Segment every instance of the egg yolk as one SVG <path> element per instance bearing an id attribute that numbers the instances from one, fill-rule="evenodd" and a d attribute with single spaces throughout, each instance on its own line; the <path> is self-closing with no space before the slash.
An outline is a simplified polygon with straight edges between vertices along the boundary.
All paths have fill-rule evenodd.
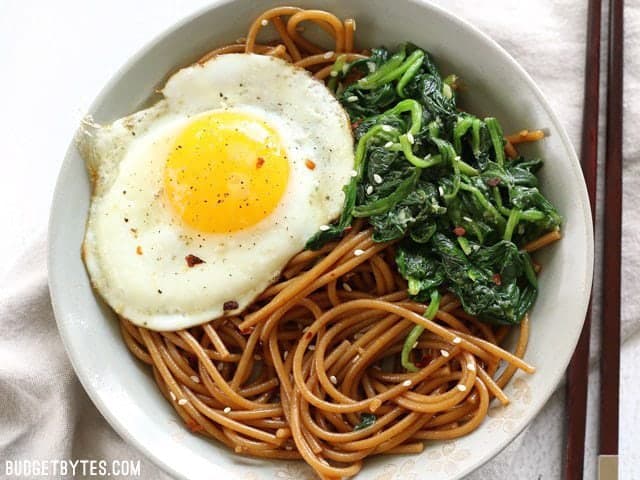
<path id="1" fill-rule="evenodd" d="M 276 131 L 259 117 L 245 112 L 222 111 L 200 116 L 187 126 L 178 136 L 165 165 L 164 176 L 165 195 L 175 214 L 187 225 L 201 232 L 218 233 L 229 233 L 253 226 L 268 216 L 276 208 L 284 193 L 289 177 L 289 165 L 285 150 Z"/>

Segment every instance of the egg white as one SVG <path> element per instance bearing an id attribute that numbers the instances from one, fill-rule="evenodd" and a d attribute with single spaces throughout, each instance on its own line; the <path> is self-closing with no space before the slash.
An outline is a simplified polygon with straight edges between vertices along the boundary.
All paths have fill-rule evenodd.
<path id="1" fill-rule="evenodd" d="M 85 159 L 92 179 L 93 191 L 83 248 L 83 257 L 94 288 L 116 312 L 138 325 L 157 330 L 175 330 L 203 323 L 221 316 L 240 312 L 277 278 L 291 257 L 303 249 L 309 237 L 340 214 L 344 197 L 342 188 L 350 179 L 354 164 L 353 143 L 348 118 L 340 105 L 325 87 L 304 71 L 276 58 L 250 54 L 229 54 L 181 70 L 171 77 L 162 91 L 163 99 L 151 107 L 120 119 L 107 126 L 87 123 L 78 132 L 78 148 Z M 176 137 L 194 118 L 218 110 L 247 112 L 262 119 L 279 133 L 290 163 L 290 176 L 284 195 L 273 213 L 252 227 L 229 234 L 202 233 L 187 226 L 174 216 L 163 195 L 163 168 Z M 184 258 L 195 255 L 206 262 L 189 268 Z M 237 301 L 237 308 L 225 311 L 224 304 Z M 310 159 L 317 167 L 311 170 L 304 164 Z"/>

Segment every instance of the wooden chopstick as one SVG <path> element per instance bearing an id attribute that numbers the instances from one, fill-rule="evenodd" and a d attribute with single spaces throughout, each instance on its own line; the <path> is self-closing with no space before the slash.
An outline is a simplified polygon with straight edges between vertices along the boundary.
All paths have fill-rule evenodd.
<path id="1" fill-rule="evenodd" d="M 608 460 L 609 464 L 617 466 L 619 413 L 620 329 L 621 251 L 622 191 L 623 95 L 623 0 L 610 0 L 608 42 L 607 109 L 605 174 L 604 189 L 603 282 L 603 295 L 600 372 L 599 447 L 599 458 L 601 467 L 603 460 L 602 455 L 617 456 Z"/>
<path id="2" fill-rule="evenodd" d="M 595 221 L 597 172 L 599 102 L 601 17 L 601 0 L 589 0 L 588 9 L 585 69 L 584 102 L 581 150 L 581 162 L 589 197 L 593 217 Z M 583 476 L 584 460 L 585 434 L 588 386 L 589 350 L 591 323 L 591 305 L 589 305 L 582 332 L 568 369 L 566 394 L 567 440 L 564 479 L 569 480 L 581 480 Z"/>

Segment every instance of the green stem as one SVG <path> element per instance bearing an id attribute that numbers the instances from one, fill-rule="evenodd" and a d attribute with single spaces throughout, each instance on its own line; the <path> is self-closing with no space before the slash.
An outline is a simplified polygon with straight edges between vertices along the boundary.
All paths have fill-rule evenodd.
<path id="1" fill-rule="evenodd" d="M 508 217 L 511 213 L 511 210 L 503 206 L 502 197 L 499 189 L 496 185 L 496 187 L 492 187 L 493 197 L 494 195 L 494 200 L 497 206 L 498 211 L 504 215 Z"/>
<path id="2" fill-rule="evenodd" d="M 478 170 L 462 160 L 458 157 L 457 162 L 461 173 L 462 173 L 468 176 L 475 176 L 479 175 L 479 171 Z"/>
<path id="3" fill-rule="evenodd" d="M 504 139 L 502 130 L 496 118 L 492 117 L 487 117 L 489 118 L 485 118 L 485 122 L 488 128 L 493 146 L 495 151 L 497 165 L 503 166 L 504 162 Z"/>
<path id="4" fill-rule="evenodd" d="M 421 128 L 422 122 L 422 107 L 416 100 L 410 99 L 406 99 L 399 102 L 392 108 L 384 112 L 381 116 L 396 115 L 403 113 L 409 112 L 411 117 L 411 126 L 408 131 L 413 135 L 417 135 Z"/>
<path id="5" fill-rule="evenodd" d="M 421 171 L 419 168 L 415 168 L 411 176 L 401 182 L 396 189 L 396 190 L 386 197 L 379 199 L 367 204 L 356 207 L 353 211 L 353 216 L 358 218 L 367 217 L 383 213 L 393 208 L 396 204 L 404 199 L 414 188 Z"/>
<path id="6" fill-rule="evenodd" d="M 409 358 L 414 345 L 418 340 L 424 330 L 424 327 L 420 325 L 415 325 L 406 338 L 401 353 L 401 364 L 407 371 L 415 372 L 419 370 Z M 440 300 L 440 293 L 435 289 L 431 294 L 430 304 L 424 314 L 424 317 L 430 320 L 433 320 L 439 308 Z"/>
<path id="7" fill-rule="evenodd" d="M 474 187 L 463 182 L 460 186 L 461 189 L 469 192 L 473 194 L 478 201 L 494 218 L 497 223 L 502 226 L 505 224 L 505 219 L 500 213 L 487 199 L 482 193 L 481 191 Z"/>
<path id="8" fill-rule="evenodd" d="M 508 219 L 503 238 L 508 241 L 511 241 L 512 236 L 515 228 L 520 220 L 520 210 L 515 208 L 512 209 Z"/>
<path id="9" fill-rule="evenodd" d="M 424 54 L 421 50 L 413 53 L 419 53 L 413 62 L 404 73 L 398 82 L 396 86 L 396 90 L 399 96 L 403 98 L 405 97 L 404 89 L 407 83 L 413 78 L 420 68 L 423 62 L 424 58 Z"/>
<path id="10" fill-rule="evenodd" d="M 355 155 L 354 164 L 355 169 L 358 170 L 364 159 L 365 154 L 368 143 L 372 138 L 380 134 L 386 133 L 382 125 L 376 125 L 371 128 L 360 138 L 356 147 Z M 397 132 L 394 128 L 393 130 Z"/>
<path id="11" fill-rule="evenodd" d="M 338 77 L 342 72 L 342 70 L 346 62 L 346 57 L 343 55 L 339 55 L 336 60 L 331 70 L 330 77 L 327 87 L 329 90 L 335 93 L 337 88 Z"/>
<path id="12" fill-rule="evenodd" d="M 398 66 L 394 61 L 395 68 L 384 70 L 382 75 L 376 75 L 394 60 L 395 55 L 379 70 L 364 78 L 358 81 L 358 85 L 363 89 L 375 89 L 401 77 L 412 65 L 418 59 L 424 58 L 424 51 L 416 50 Z M 401 52 L 404 56 L 404 51 Z"/>
<path id="13" fill-rule="evenodd" d="M 524 251 L 521 251 L 520 254 L 522 257 L 524 265 L 525 275 L 527 279 L 534 288 L 537 288 L 537 277 L 533 265 L 531 258 L 528 252 Z"/>
<path id="14" fill-rule="evenodd" d="M 408 139 L 406 135 L 401 135 L 399 138 L 401 149 L 408 161 L 418 168 L 429 168 L 440 163 L 442 163 L 443 159 L 441 155 L 429 156 L 425 158 L 421 158 L 415 155 L 412 150 L 412 146 Z"/>
<path id="15" fill-rule="evenodd" d="M 462 150 L 462 138 L 467 132 L 472 125 L 474 118 L 469 116 L 465 116 L 459 118 L 456 123 L 453 133 L 454 147 L 457 154 L 460 154 Z"/>
<path id="16" fill-rule="evenodd" d="M 387 62 L 381 65 L 379 69 L 358 81 L 358 86 L 364 89 L 373 89 L 378 87 L 378 82 L 391 72 L 395 70 L 402 65 L 406 55 L 404 48 L 391 57 Z"/>
<path id="17" fill-rule="evenodd" d="M 472 122 L 472 134 L 471 139 L 473 154 L 476 159 L 480 156 L 480 130 L 482 126 L 482 122 L 479 118 L 474 118 Z"/>

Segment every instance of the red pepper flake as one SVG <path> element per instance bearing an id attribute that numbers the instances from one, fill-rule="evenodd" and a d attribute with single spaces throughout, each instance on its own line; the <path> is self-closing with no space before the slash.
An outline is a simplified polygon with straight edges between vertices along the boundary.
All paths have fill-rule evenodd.
<path id="1" fill-rule="evenodd" d="M 498 177 L 493 177 L 495 178 L 488 179 L 486 182 L 489 186 L 494 187 L 500 184 L 501 183 L 501 179 Z"/>
<path id="2" fill-rule="evenodd" d="M 223 310 L 225 311 L 234 310 L 238 308 L 239 306 L 238 302 L 233 300 L 232 301 L 228 301 L 223 304 Z"/>
<path id="3" fill-rule="evenodd" d="M 307 333 L 306 331 L 305 338 L 307 339 L 311 339 L 313 337 L 313 333 L 309 331 Z"/>
<path id="4" fill-rule="evenodd" d="M 264 165 L 265 161 L 263 157 L 258 157 L 256 163 L 256 168 L 258 169 L 262 167 Z"/>
<path id="5" fill-rule="evenodd" d="M 185 260 L 189 268 L 199 264 L 206 263 L 205 261 L 198 257 L 192 254 L 188 254 L 190 255 L 185 256 Z"/>
<path id="6" fill-rule="evenodd" d="M 495 273 L 492 278 L 493 282 L 497 285 L 501 285 L 501 277 L 499 273 Z"/>
<path id="7" fill-rule="evenodd" d="M 138 255 L 142 255 L 143 254 L 142 247 L 138 245 L 136 248 L 136 252 Z"/>
<path id="8" fill-rule="evenodd" d="M 354 130 L 358 128 L 361 123 L 361 121 L 359 120 L 355 120 L 351 125 L 352 129 Z"/>
<path id="9" fill-rule="evenodd" d="M 464 227 L 458 226 L 453 229 L 453 233 L 458 237 L 463 236 L 466 234 L 466 231 Z"/>
<path id="10" fill-rule="evenodd" d="M 308 159 L 305 160 L 305 165 L 308 169 L 313 170 L 315 169 L 316 165 L 312 160 Z"/>

